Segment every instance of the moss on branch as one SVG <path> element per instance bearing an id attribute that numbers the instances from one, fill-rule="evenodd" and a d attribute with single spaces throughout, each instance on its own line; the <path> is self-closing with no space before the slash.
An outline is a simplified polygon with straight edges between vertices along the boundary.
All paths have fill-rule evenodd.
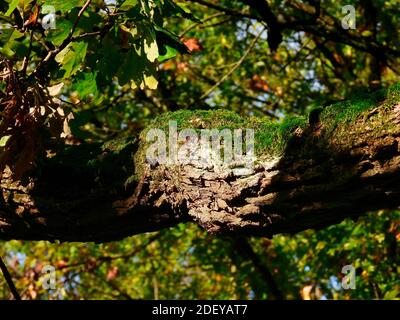
<path id="1" fill-rule="evenodd" d="M 288 143 L 296 133 L 306 130 L 309 125 L 308 117 L 302 116 L 287 117 L 280 121 L 271 120 L 270 118 L 242 117 L 231 111 L 220 109 L 215 110 L 183 110 L 164 113 L 153 120 L 140 136 L 141 145 L 140 149 L 144 150 L 146 146 L 146 135 L 149 130 L 157 128 L 164 131 L 168 138 L 168 129 L 169 121 L 176 121 L 178 131 L 190 128 L 197 130 L 202 129 L 215 129 L 219 130 L 226 129 L 254 129 L 255 137 L 255 150 L 257 156 L 265 155 L 278 156 L 284 152 Z M 320 135 L 331 136 L 334 130 L 336 134 L 344 134 L 356 119 L 369 114 L 371 110 L 379 106 L 383 107 L 386 111 L 392 109 L 396 104 L 400 102 L 400 82 L 387 89 L 383 89 L 370 94 L 357 95 L 345 101 L 339 102 L 322 108 L 319 117 L 321 130 Z M 380 115 L 385 117 L 385 111 Z M 142 151 L 142 158 L 144 154 Z"/>

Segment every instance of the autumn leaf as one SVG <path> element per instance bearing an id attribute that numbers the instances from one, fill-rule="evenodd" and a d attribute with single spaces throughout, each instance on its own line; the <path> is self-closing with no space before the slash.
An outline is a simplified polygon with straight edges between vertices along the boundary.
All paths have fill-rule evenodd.
<path id="1" fill-rule="evenodd" d="M 24 26 L 27 27 L 34 26 L 37 22 L 37 21 L 39 14 L 40 10 L 40 6 L 37 4 L 35 4 L 34 10 L 31 14 L 28 20 L 25 21 Z"/>
<path id="2" fill-rule="evenodd" d="M 192 53 L 201 51 L 203 48 L 200 43 L 198 39 L 194 38 L 184 39 L 185 38 L 181 39 L 181 40 L 190 52 Z"/>

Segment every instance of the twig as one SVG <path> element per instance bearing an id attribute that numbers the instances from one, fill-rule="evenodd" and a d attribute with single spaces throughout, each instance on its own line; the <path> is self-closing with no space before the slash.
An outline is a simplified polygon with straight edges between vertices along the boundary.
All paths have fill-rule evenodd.
<path id="1" fill-rule="evenodd" d="M 254 18 L 256 17 L 252 15 L 245 12 L 244 12 L 237 10 L 224 7 L 221 6 L 207 1 L 201 0 L 189 0 L 189 1 L 200 4 L 201 5 L 206 6 L 215 10 L 223 12 L 229 15 L 245 18 L 255 19 Z"/>
<path id="2" fill-rule="evenodd" d="M 193 23 L 183 30 L 179 35 L 180 38 L 190 31 L 199 25 L 199 23 Z M 226 15 L 226 13 L 222 12 L 218 12 L 218 13 L 211 15 L 203 19 L 202 22 L 203 23 L 207 21 L 211 20 L 218 17 Z"/>
<path id="3" fill-rule="evenodd" d="M 157 233 L 151 237 L 147 239 L 147 241 L 144 245 L 137 248 L 136 248 L 130 252 L 125 254 L 116 255 L 112 256 L 106 256 L 98 257 L 96 263 L 100 264 L 108 262 L 119 259 L 126 260 L 130 258 L 135 255 L 155 241 L 157 241 L 162 235 L 161 233 Z M 83 266 L 85 267 L 88 261 L 86 259 L 85 261 L 81 261 L 76 263 L 71 264 L 62 266 L 58 268 L 60 270 L 65 269 L 69 269 L 78 267 Z M 85 269 L 81 270 L 84 271 Z"/>
<path id="4" fill-rule="evenodd" d="M 7 267 L 1 257 L 0 258 L 0 268 L 2 272 L 10 290 L 15 300 L 21 300 L 21 298 L 14 284 L 11 276 L 7 268 Z"/>
<path id="5" fill-rule="evenodd" d="M 38 37 L 35 33 L 33 36 L 35 41 L 36 41 L 40 44 L 46 49 L 44 50 L 50 51 L 51 49 L 42 38 Z"/>
<path id="6" fill-rule="evenodd" d="M 26 74 L 27 67 L 29 62 L 29 58 L 32 50 L 33 39 L 34 35 L 34 29 L 32 28 L 30 36 L 30 40 L 29 47 L 28 51 L 25 57 L 24 57 L 22 69 L 22 75 L 25 76 Z M 32 20 L 32 24 L 35 25 L 38 19 L 38 15 L 40 10 L 36 0 L 31 4 L 34 6 L 35 10 L 32 14 L 35 18 L 33 22 Z M 24 21 L 23 27 L 25 30 L 25 23 Z M 30 19 L 29 17 L 29 19 L 28 22 Z"/>
<path id="7" fill-rule="evenodd" d="M 225 75 L 210 88 L 204 93 L 203 93 L 199 99 L 199 100 L 203 100 L 205 98 L 217 88 L 242 64 L 253 48 L 263 32 L 265 31 L 265 28 L 263 28 L 252 41 L 244 54 Z"/>
<path id="8" fill-rule="evenodd" d="M 232 17 L 230 16 L 226 18 L 214 23 L 211 23 L 206 25 L 202 25 L 198 28 L 203 29 L 210 28 L 225 24 L 227 22 L 231 21 L 232 19 Z"/>
<path id="9" fill-rule="evenodd" d="M 71 42 L 78 41 L 85 38 L 90 37 L 94 37 L 102 34 L 102 31 L 96 31 L 94 32 L 89 32 L 78 35 L 71 38 Z"/>

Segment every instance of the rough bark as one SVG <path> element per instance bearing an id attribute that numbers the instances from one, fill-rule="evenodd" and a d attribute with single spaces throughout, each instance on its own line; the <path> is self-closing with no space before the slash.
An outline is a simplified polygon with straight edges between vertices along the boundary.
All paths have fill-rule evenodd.
<path id="1" fill-rule="evenodd" d="M 211 233 L 217 233 L 266 236 L 287 232 L 293 233 L 310 228 L 320 228 L 339 222 L 348 217 L 356 217 L 368 211 L 398 207 L 400 203 L 400 106 L 397 101 L 385 99 L 366 107 L 355 116 L 342 119 L 351 105 L 335 113 L 335 106 L 325 110 L 308 124 L 295 126 L 288 132 L 283 150 L 275 153 L 264 152 L 258 154 L 256 164 L 251 171 L 215 164 L 210 166 L 150 164 L 138 161 L 146 145 L 143 141 L 143 137 L 113 141 L 104 145 L 92 144 L 65 147 L 54 156 L 37 162 L 35 171 L 22 181 L 14 181 L 5 174 L 1 182 L 2 194 L 0 201 L 0 239 L 52 240 L 71 241 L 91 241 L 102 242 L 120 239 L 130 235 L 157 230 L 184 222 L 195 222 Z"/>

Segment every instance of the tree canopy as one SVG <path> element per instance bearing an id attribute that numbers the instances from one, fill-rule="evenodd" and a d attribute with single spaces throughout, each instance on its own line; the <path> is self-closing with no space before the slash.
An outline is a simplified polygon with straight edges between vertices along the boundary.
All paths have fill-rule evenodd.
<path id="1" fill-rule="evenodd" d="M 400 214 L 398 210 L 400 89 L 399 82 L 400 15 L 397 0 L 362 0 L 354 4 L 354 17 L 345 1 L 165 0 L 8 0 L 0 2 L 0 164 L 2 191 L 0 206 L 0 252 L 20 296 L 26 299 L 400 299 L 399 263 Z M 182 129 L 188 121 L 197 128 L 255 128 L 257 154 L 279 155 L 280 175 L 273 186 L 275 215 L 266 216 L 278 225 L 267 232 L 254 231 L 253 214 L 270 199 L 257 197 L 265 188 L 240 180 L 237 187 L 241 192 L 225 201 L 230 191 L 221 184 L 213 192 L 219 209 L 229 207 L 249 215 L 249 233 L 227 232 L 219 224 L 226 216 L 205 220 L 198 205 L 183 209 L 184 201 L 175 202 L 181 184 L 194 184 L 183 180 L 161 187 L 156 178 L 173 181 L 163 167 L 154 167 L 148 172 L 139 166 L 142 147 L 140 140 L 150 128 L 168 125 L 167 120 L 176 120 Z M 110 225 L 106 212 L 109 200 L 122 193 L 128 197 L 118 207 L 123 218 Z M 356 289 L 342 288 L 342 266 L 353 265 L 356 272 Z M 149 219 L 139 220 L 125 209 L 140 199 L 157 205 L 136 209 Z M 47 266 L 55 267 L 56 281 L 53 289 L 43 287 Z M 9 278 L 0 278 L 0 299 L 11 298 Z M 142 188 L 144 177 L 157 182 L 156 188 Z M 372 179 L 354 180 L 355 167 Z M 190 213 L 178 218 L 165 212 L 176 212 L 182 209 Z M 206 196 L 208 186 L 196 184 L 194 188 Z M 183 186 L 181 195 L 190 196 L 193 190 Z M 90 221 L 96 221 L 97 230 L 85 229 Z M 217 176 L 212 182 L 235 181 Z M 287 214 L 290 224 L 278 222 Z M 310 222 L 307 209 L 317 217 Z M 335 216 L 324 215 L 319 205 Z M 318 175 L 307 175 L 313 166 Z M 175 204 L 179 209 L 168 211 Z"/>

